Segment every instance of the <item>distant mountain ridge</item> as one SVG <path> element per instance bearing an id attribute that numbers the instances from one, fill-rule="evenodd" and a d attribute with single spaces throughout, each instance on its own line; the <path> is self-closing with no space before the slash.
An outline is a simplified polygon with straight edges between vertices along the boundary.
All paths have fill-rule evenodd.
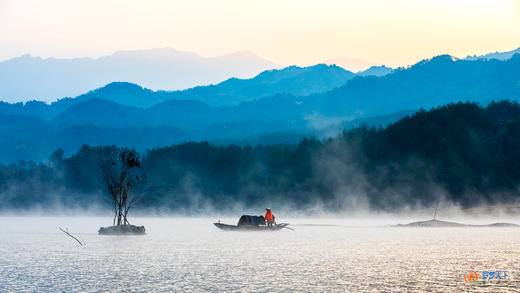
<path id="1" fill-rule="evenodd" d="M 173 99 L 184 100 L 198 100 L 213 106 L 236 105 L 240 103 L 278 94 L 289 94 L 300 96 L 324 92 L 343 85 L 349 80 L 355 77 L 354 73 L 345 70 L 340 67 L 319 64 L 314 66 L 304 67 L 291 66 L 283 69 L 277 69 L 264 71 L 254 77 L 247 79 L 231 78 L 215 85 L 201 86 L 179 91 L 153 91 L 135 84 L 120 82 L 113 82 L 103 87 L 79 96 L 75 99 L 84 100 L 91 98 L 97 98 L 109 100 L 125 105 L 141 107 L 149 107 L 162 102 Z"/>
<path id="2" fill-rule="evenodd" d="M 2 151 L 0 161 L 26 157 L 38 160 L 45 158 L 37 149 L 51 150 L 64 145 L 69 147 L 66 151 L 74 150 L 83 143 L 121 143 L 139 147 L 163 143 L 207 140 L 223 142 L 230 141 L 260 142 L 253 137 L 268 137 L 273 133 L 282 134 L 269 139 L 276 141 L 284 141 L 283 136 L 290 137 L 291 141 L 299 135 L 335 135 L 343 128 L 369 121 L 372 125 L 385 125 L 421 108 L 429 108 L 460 101 L 470 101 L 485 104 L 493 100 L 520 100 L 520 55 L 502 61 L 495 59 L 461 60 L 448 55 L 443 55 L 421 61 L 410 67 L 397 69 L 383 76 L 359 76 L 335 66 L 319 65 L 307 68 L 291 67 L 281 70 L 267 71 L 251 79 L 231 79 L 214 86 L 200 87 L 177 92 L 152 91 L 134 84 L 124 83 L 115 83 L 75 98 L 62 99 L 49 105 L 42 102 L 19 103 L 15 104 L 0 103 L 0 110 L 4 122 L 0 128 Z M 330 88 L 332 89 L 306 95 L 297 95 Z M 125 135 L 132 135 L 132 130 L 137 134 L 134 141 Z M 51 133 L 43 138 L 40 133 Z M 323 75 L 321 79 L 315 75 Z"/>
<path id="3" fill-rule="evenodd" d="M 394 73 L 394 69 L 381 65 L 383 66 L 373 66 L 364 71 L 358 72 L 357 75 L 360 76 L 375 76 L 379 77 L 387 75 L 392 73 L 393 71 Z"/>
<path id="4" fill-rule="evenodd" d="M 48 58 L 44 59 L 27 55 L 0 62 L 0 99 L 6 101 L 32 100 L 33 99 L 51 101 L 64 97 L 76 96 L 114 81 L 123 81 L 140 84 L 150 89 L 175 90 L 188 88 L 200 85 L 217 83 L 232 77 L 249 78 L 267 69 L 279 68 L 279 66 L 248 51 L 239 52 L 215 57 L 203 57 L 190 52 L 184 52 L 169 48 L 128 51 L 120 51 L 108 56 L 97 58 L 80 58 L 68 59 Z"/>
<path id="5" fill-rule="evenodd" d="M 107 107 L 131 106 L 126 110 L 136 108 L 151 108 L 145 111 L 137 109 L 131 111 L 152 113 L 173 104 L 177 106 L 190 104 L 198 109 L 193 112 L 208 112 L 202 108 L 212 108 L 211 113 L 207 117 L 219 115 L 225 120 L 242 119 L 243 113 L 247 112 L 252 115 L 244 118 L 250 119 L 273 117 L 285 120 L 291 119 L 293 114 L 299 119 L 307 115 L 317 114 L 338 117 L 350 117 L 354 119 L 369 115 L 373 116 L 422 107 L 429 107 L 465 99 L 482 102 L 494 99 L 515 99 L 519 96 L 520 55 L 516 55 L 506 61 L 480 59 L 475 61 L 459 60 L 448 55 L 442 55 L 431 59 L 424 60 L 408 68 L 402 68 L 383 76 L 357 76 L 336 66 L 319 65 L 303 68 L 293 66 L 280 70 L 266 71 L 251 79 L 230 79 L 214 86 L 198 87 L 187 90 L 170 92 L 160 91 L 155 92 L 134 84 L 124 83 L 113 83 L 73 99 L 67 98 L 48 105 L 41 102 L 20 103 L 14 104 L 0 103 L 0 112 L 12 115 L 31 115 L 50 120 L 72 109 L 77 109 L 81 107 L 70 107 L 95 99 L 115 102 Z M 156 117 L 145 121 L 157 121 Z M 92 115 L 98 114 L 92 108 Z"/>
<path id="6" fill-rule="evenodd" d="M 277 70 L 271 70 L 265 71 L 250 79 L 245 79 L 231 78 L 219 84 L 205 87 L 198 87 L 178 93 L 177 99 L 197 99 L 212 105 L 233 105 L 277 94 L 289 94 L 297 96 L 304 96 L 312 94 L 325 92 L 343 85 L 356 76 L 355 74 L 340 67 L 332 65 L 319 64 L 314 66 L 304 67 L 292 66 Z"/>
<path id="7" fill-rule="evenodd" d="M 464 59 L 469 60 L 476 60 L 480 59 L 489 60 L 494 59 L 501 60 L 505 60 L 509 59 L 514 56 L 512 55 L 519 54 L 520 54 L 520 48 L 514 50 L 505 52 L 500 52 L 490 53 L 480 56 L 475 55 L 471 56 L 468 56 Z"/>
<path id="8" fill-rule="evenodd" d="M 353 58 L 347 58 L 342 57 L 338 58 L 334 58 L 325 60 L 323 63 L 330 65 L 336 65 L 341 67 L 347 70 L 358 73 L 366 70 L 370 68 L 371 67 L 376 66 L 378 65 L 374 62 L 361 59 Z"/>
<path id="9" fill-rule="evenodd" d="M 69 107 L 93 98 L 112 101 L 122 105 L 141 107 L 149 107 L 172 99 L 181 100 L 197 100 L 212 106 L 229 106 L 278 94 L 288 94 L 297 96 L 314 94 L 328 91 L 343 85 L 356 75 L 337 66 L 329 66 L 321 64 L 315 66 L 305 67 L 292 66 L 282 69 L 265 71 L 249 79 L 232 78 L 215 85 L 201 86 L 179 91 L 154 91 L 143 87 L 139 85 L 126 82 L 113 82 L 104 86 L 73 98 L 64 98 L 50 104 L 50 106 L 43 102 L 33 101 L 11 104 L 4 102 L 0 102 L 0 112 L 17 115 L 34 115 L 46 119 L 51 119 Z"/>
<path id="10" fill-rule="evenodd" d="M 459 101 L 470 101 L 484 103 L 494 100 L 507 99 L 516 100 L 520 99 L 520 54 L 515 54 L 512 58 L 501 61 L 496 59 L 463 60 L 455 58 L 449 55 L 443 55 L 424 60 L 408 68 L 401 68 L 390 74 L 380 77 L 355 77 L 344 86 L 323 94 L 309 97 L 308 102 L 323 115 L 346 115 L 369 116 L 386 114 L 406 109 L 428 108 Z"/>
<path id="11" fill-rule="evenodd" d="M 179 91 L 154 91 L 135 84 L 120 82 L 113 82 L 105 86 L 77 97 L 76 99 L 83 100 L 94 97 L 113 101 L 125 105 L 141 107 L 149 107 L 164 101 L 172 99 L 185 100 L 197 100 L 215 106 L 235 105 L 278 94 L 288 94 L 296 96 L 304 96 L 326 92 L 344 85 L 355 76 L 382 76 L 392 73 L 393 69 L 383 66 L 375 66 L 356 74 L 334 65 L 317 64 L 317 65 L 305 67 L 291 66 L 281 69 L 266 70 L 255 76 L 247 79 L 231 78 L 215 85 L 201 86 Z"/>

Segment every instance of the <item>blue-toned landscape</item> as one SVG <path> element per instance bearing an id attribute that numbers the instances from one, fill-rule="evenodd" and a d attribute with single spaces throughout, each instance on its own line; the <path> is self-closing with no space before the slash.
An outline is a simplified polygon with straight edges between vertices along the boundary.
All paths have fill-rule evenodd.
<path id="1" fill-rule="evenodd" d="M 76 1 L 0 0 L 0 292 L 517 292 L 520 285 L 520 73 L 520 3 L 515 0 L 479 1 L 290 0 L 236 1 L 232 0 Z"/>
<path id="2" fill-rule="evenodd" d="M 308 67 L 290 67 L 265 71 L 250 79 L 229 79 L 217 84 L 176 91 L 153 91 L 128 82 L 114 82 L 73 98 L 62 98 L 50 103 L 35 101 L 2 104 L 0 108 L 3 122 L 1 150 L 3 184 L 7 190 L 0 207 L 4 210 L 27 210 L 41 208 L 51 212 L 57 203 L 73 208 L 104 205 L 104 186 L 98 160 L 119 147 L 134 148 L 142 155 L 144 169 L 149 178 L 143 189 L 162 189 L 140 207 L 170 211 L 239 205 L 285 204 L 304 209 L 320 204 L 328 211 L 341 211 L 352 197 L 364 201 L 371 208 L 389 210 L 415 205 L 427 207 L 446 201 L 469 207 L 482 204 L 510 204 L 516 202 L 516 189 L 520 174 L 516 162 L 520 157 L 520 113 L 519 98 L 520 54 L 512 55 L 506 52 L 507 58 L 476 58 L 458 59 L 445 55 L 423 60 L 407 68 L 398 68 L 376 76 L 362 72 L 355 74 L 337 66 L 320 64 Z M 11 191 L 9 185 L 22 186 Z M 196 199 L 191 198 L 194 191 L 199 195 Z"/>

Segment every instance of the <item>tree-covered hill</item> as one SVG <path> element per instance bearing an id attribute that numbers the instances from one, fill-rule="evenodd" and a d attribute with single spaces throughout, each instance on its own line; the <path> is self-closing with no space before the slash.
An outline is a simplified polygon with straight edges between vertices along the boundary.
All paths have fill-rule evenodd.
<path id="1" fill-rule="evenodd" d="M 432 206 L 443 200 L 469 207 L 486 203 L 516 203 L 520 198 L 517 193 L 520 181 L 520 105 L 515 102 L 491 102 L 486 108 L 473 103 L 450 104 L 429 110 L 421 110 L 383 128 L 360 126 L 345 131 L 338 137 L 322 141 L 311 138 L 302 140 L 297 144 L 285 144 L 246 146 L 229 145 L 217 146 L 206 142 L 181 144 L 151 149 L 143 153 L 143 167 L 149 178 L 144 189 L 149 197 L 142 207 L 174 211 L 190 209 L 197 210 L 210 206 L 224 209 L 239 205 L 250 206 L 256 205 L 287 206 L 304 209 L 318 205 L 332 211 L 350 207 L 354 204 L 368 205 L 373 209 L 393 210 L 406 206 Z M 68 207 L 84 207 L 95 204 L 103 205 L 104 189 L 99 166 L 100 158 L 112 152 L 116 146 L 85 146 L 73 156 L 66 156 L 59 150 L 52 155 L 47 163 L 23 162 L 0 166 L 0 210 L 15 209 L 22 210 L 37 207 L 52 209 L 58 204 Z"/>

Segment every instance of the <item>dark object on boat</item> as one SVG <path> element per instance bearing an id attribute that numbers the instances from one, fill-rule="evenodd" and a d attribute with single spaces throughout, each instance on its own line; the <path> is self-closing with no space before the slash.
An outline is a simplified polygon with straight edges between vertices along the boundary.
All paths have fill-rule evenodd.
<path id="1" fill-rule="evenodd" d="M 266 222 L 263 216 L 262 216 L 242 215 L 239 220 L 238 225 L 238 226 L 249 225 L 257 226 L 262 225 L 266 226 Z"/>
<path id="2" fill-rule="evenodd" d="M 124 225 L 120 225 L 118 226 L 101 227 L 98 232 L 101 235 L 144 235 L 145 233 L 145 228 L 144 226 Z"/>
<path id="3" fill-rule="evenodd" d="M 238 224 L 234 225 L 224 224 L 219 222 L 213 224 L 218 228 L 223 230 L 246 231 L 277 231 L 287 227 L 290 224 L 286 223 L 275 224 L 270 226 L 266 226 L 265 220 L 263 216 L 259 216 L 243 215 L 239 220 Z"/>

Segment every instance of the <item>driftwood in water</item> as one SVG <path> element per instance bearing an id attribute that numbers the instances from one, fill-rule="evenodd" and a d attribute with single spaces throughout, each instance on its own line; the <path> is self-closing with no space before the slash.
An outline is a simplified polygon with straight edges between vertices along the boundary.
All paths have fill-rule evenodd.
<path id="1" fill-rule="evenodd" d="M 83 243 L 75 237 L 68 232 L 68 228 L 67 230 L 65 230 L 60 227 L 59 228 L 60 230 L 75 240 L 82 246 L 83 246 Z"/>

